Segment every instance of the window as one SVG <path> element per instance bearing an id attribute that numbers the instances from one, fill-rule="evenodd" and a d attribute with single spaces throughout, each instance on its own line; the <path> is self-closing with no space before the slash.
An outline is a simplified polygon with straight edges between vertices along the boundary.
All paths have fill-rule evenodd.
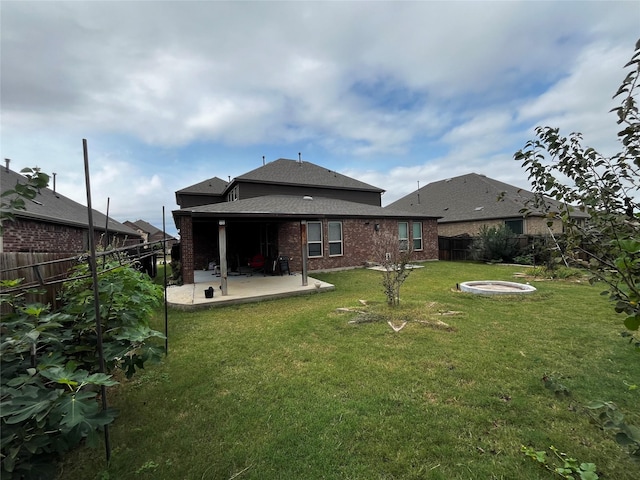
<path id="1" fill-rule="evenodd" d="M 227 200 L 228 202 L 237 201 L 239 198 L 239 186 L 235 186 L 232 190 L 232 191 L 228 193 Z"/>
<path id="2" fill-rule="evenodd" d="M 408 249 L 409 243 L 408 226 L 408 222 L 399 222 L 398 225 L 399 249 L 405 251 Z"/>
<path id="3" fill-rule="evenodd" d="M 423 249 L 422 236 L 422 222 L 413 222 L 412 229 L 413 227 L 413 247 L 414 251 L 418 251 Z"/>
<path id="4" fill-rule="evenodd" d="M 307 232 L 308 254 L 309 257 L 321 257 L 323 249 L 322 242 L 322 226 L 321 222 L 308 222 L 307 227 Z"/>
<path id="5" fill-rule="evenodd" d="M 328 226 L 329 256 L 339 256 L 343 254 L 342 222 L 329 222 Z"/>
<path id="6" fill-rule="evenodd" d="M 521 219 L 512 219 L 510 220 L 505 220 L 505 226 L 511 230 L 513 234 L 519 235 L 523 234 L 523 220 Z"/>

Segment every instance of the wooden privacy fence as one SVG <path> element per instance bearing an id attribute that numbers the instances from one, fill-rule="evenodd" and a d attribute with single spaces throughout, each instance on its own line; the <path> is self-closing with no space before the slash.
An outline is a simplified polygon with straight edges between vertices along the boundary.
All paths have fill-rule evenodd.
<path id="1" fill-rule="evenodd" d="M 55 308 L 57 303 L 56 298 L 68 273 L 69 269 L 77 263 L 79 257 L 70 257 L 66 254 L 56 253 L 34 253 L 9 252 L 0 254 L 0 280 L 9 280 L 23 279 L 21 285 L 22 289 L 32 287 L 44 291 L 44 295 L 27 294 L 27 302 L 49 303 Z M 8 289 L 2 288 L 1 294 Z"/>
<path id="2" fill-rule="evenodd" d="M 26 300 L 31 303 L 36 303 L 50 304 L 55 310 L 58 305 L 57 297 L 68 277 L 71 268 L 77 264 L 87 262 L 89 257 L 86 253 L 70 257 L 68 253 L 42 253 L 6 252 L 0 254 L 0 280 L 12 280 L 23 279 L 18 287 L 0 287 L 0 293 L 23 292 L 29 289 L 34 288 L 45 293 L 41 294 L 26 293 Z M 96 254 L 98 262 L 103 261 L 110 256 L 118 260 L 119 265 L 137 265 L 139 269 L 147 273 L 152 279 L 156 274 L 156 259 L 163 242 L 154 242 L 102 251 Z"/>
<path id="3" fill-rule="evenodd" d="M 445 237 L 442 236 L 438 237 L 439 249 L 439 259 L 441 260 L 458 261 L 471 259 L 470 247 L 474 239 L 471 237 Z"/>

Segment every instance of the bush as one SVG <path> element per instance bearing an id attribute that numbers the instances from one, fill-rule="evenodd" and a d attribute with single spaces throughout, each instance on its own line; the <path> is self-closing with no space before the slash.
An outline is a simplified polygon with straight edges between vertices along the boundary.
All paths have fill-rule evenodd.
<path id="1" fill-rule="evenodd" d="M 474 240 L 470 248 L 473 260 L 496 263 L 513 261 L 518 252 L 518 244 L 512 231 L 504 225 L 499 227 L 483 225 L 478 235 Z"/>
<path id="2" fill-rule="evenodd" d="M 0 375 L 0 388 L 2 431 L 1 446 L 3 479 L 45 479 L 54 477 L 54 462 L 60 454 L 85 441 L 96 445 L 101 430 L 115 419 L 117 412 L 110 408 L 103 409 L 98 402 L 98 390 L 116 384 L 110 374 L 121 368 L 129 377 L 147 361 L 159 358 L 162 349 L 149 343 L 150 338 L 163 336 L 149 328 L 148 321 L 154 308 L 160 304 L 163 288 L 153 284 L 147 276 L 127 266 L 112 262 L 104 265 L 98 284 L 103 335 L 103 347 L 106 373 L 100 372 L 92 283 L 87 265 L 81 265 L 72 272 L 72 280 L 65 286 L 62 296 L 63 306 L 60 312 L 51 312 L 48 306 L 40 304 L 25 304 L 25 294 L 4 294 L 0 296 L 0 306 L 5 309 L 0 326 Z M 17 287 L 20 281 L 1 281 L 4 287 Z"/>

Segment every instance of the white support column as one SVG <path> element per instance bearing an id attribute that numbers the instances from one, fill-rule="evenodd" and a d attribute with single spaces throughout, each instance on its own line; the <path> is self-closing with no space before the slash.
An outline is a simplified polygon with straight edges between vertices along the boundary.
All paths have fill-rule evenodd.
<path id="1" fill-rule="evenodd" d="M 226 225 L 226 220 L 219 220 L 219 245 L 220 267 L 221 289 L 222 296 L 226 296 L 228 293 L 228 287 L 227 282 L 228 278 L 227 255 Z"/>

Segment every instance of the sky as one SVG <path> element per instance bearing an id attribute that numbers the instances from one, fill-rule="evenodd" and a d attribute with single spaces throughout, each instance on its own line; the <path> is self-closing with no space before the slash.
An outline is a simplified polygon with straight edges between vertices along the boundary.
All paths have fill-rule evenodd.
<path id="1" fill-rule="evenodd" d="M 11 159 L 11 170 L 37 166 L 48 174 L 56 173 L 56 191 L 86 206 L 87 202 L 82 141 L 87 140 L 92 207 L 122 222 L 142 219 L 162 229 L 164 206 L 167 233 L 177 235 L 171 212 L 176 209 L 175 191 L 215 176 L 228 180 L 280 158 L 303 159 L 384 189 L 383 206 L 431 182 L 474 172 L 523 188 L 531 188 L 526 172 L 512 156 L 535 136 L 536 125 L 559 127 L 563 133 L 582 132 L 585 144 L 608 156 L 619 150 L 613 95 L 627 73 L 624 68 L 640 35 L 640 1 L 418 1 L 286 2 L 264 1 L 0 1 L 0 141 L 2 157 Z"/>

